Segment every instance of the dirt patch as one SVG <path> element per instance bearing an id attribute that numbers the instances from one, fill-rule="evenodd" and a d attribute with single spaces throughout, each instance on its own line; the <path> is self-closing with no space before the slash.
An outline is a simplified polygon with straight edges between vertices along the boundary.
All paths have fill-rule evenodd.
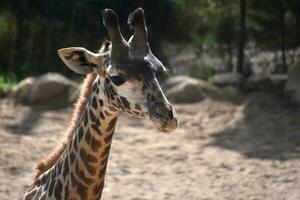
<path id="1" fill-rule="evenodd" d="M 163 134 L 154 129 L 150 123 L 122 115 L 118 123 L 111 151 L 103 199 L 108 200 L 116 199 L 135 200 L 177 200 L 181 199 L 190 200 L 261 200 L 300 200 L 300 112 L 279 102 L 279 98 L 264 94 L 258 94 L 245 97 L 240 103 L 208 99 L 198 104 L 186 104 L 176 105 L 180 126 L 173 134 Z M 54 105 L 29 107 L 17 105 L 11 105 L 5 100 L 0 103 L 0 200 L 7 200 L 15 199 L 31 184 L 34 173 L 33 168 L 40 159 L 51 151 L 60 139 L 71 117 L 72 109 Z"/>

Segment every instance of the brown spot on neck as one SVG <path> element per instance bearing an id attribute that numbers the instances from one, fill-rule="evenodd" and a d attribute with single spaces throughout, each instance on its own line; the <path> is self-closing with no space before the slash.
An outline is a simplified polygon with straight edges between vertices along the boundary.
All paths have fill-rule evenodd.
<path id="1" fill-rule="evenodd" d="M 115 126 L 117 119 L 117 117 L 116 117 L 112 119 L 109 123 L 106 129 L 107 132 L 111 132 L 112 130 Z"/>

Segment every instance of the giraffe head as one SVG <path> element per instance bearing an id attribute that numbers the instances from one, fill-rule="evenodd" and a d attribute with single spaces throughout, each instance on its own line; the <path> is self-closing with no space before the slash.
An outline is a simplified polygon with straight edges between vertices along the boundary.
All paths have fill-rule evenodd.
<path id="1" fill-rule="evenodd" d="M 177 126 L 177 119 L 175 110 L 165 96 L 161 88 L 157 78 L 158 74 L 165 73 L 166 69 L 163 65 L 152 53 L 147 40 L 147 29 L 143 10 L 140 8 L 129 14 L 128 23 L 134 32 L 131 38 L 127 42 L 121 34 L 117 15 L 113 10 L 107 9 L 102 12 L 103 23 L 107 29 L 111 42 L 107 50 L 100 53 L 93 53 L 81 47 L 71 47 L 58 50 L 59 56 L 70 69 L 80 74 L 97 73 L 99 78 L 97 86 L 104 93 L 99 93 L 99 98 L 104 99 L 104 104 L 114 110 L 127 112 L 129 115 L 149 119 L 160 131 L 167 132 L 174 130 Z"/>

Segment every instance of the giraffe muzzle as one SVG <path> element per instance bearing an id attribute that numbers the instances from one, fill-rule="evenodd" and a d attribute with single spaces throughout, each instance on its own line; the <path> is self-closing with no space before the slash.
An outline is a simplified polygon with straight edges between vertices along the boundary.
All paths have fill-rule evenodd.
<path id="1" fill-rule="evenodd" d="M 177 118 L 175 118 L 167 122 L 166 126 L 161 130 L 164 132 L 170 132 L 176 129 L 178 125 L 178 123 Z"/>
<path id="2" fill-rule="evenodd" d="M 165 128 L 165 132 L 169 132 L 175 130 L 177 128 L 178 124 L 178 122 L 176 112 L 174 108 L 172 106 L 171 111 L 168 111 L 169 118 L 166 124 L 164 130 Z"/>
<path id="3" fill-rule="evenodd" d="M 152 120 L 156 125 L 159 130 L 163 132 L 170 132 L 176 129 L 178 125 L 178 122 L 176 112 L 174 108 L 170 105 L 166 106 L 168 107 L 163 107 L 159 109 L 157 109 L 153 116 Z M 156 122 L 158 123 L 155 123 Z"/>

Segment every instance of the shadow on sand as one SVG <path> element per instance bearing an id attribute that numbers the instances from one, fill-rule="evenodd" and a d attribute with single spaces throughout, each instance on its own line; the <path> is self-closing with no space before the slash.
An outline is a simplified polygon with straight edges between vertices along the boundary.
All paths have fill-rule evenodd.
<path id="1" fill-rule="evenodd" d="M 18 113 L 16 113 L 16 116 L 12 123 L 11 123 L 4 125 L 4 128 L 11 133 L 18 135 L 28 135 L 32 133 L 33 132 L 33 128 L 38 125 L 40 120 L 42 117 L 42 115 L 48 111 L 58 111 L 64 109 L 65 109 L 71 105 L 57 103 L 55 102 L 49 102 L 51 103 L 44 104 L 40 104 L 32 106 L 30 106 L 28 112 L 27 111 L 20 121 L 19 119 L 18 121 Z"/>
<path id="2" fill-rule="evenodd" d="M 283 161 L 291 159 L 300 159 L 300 113 L 298 109 L 292 107 L 283 101 L 281 97 L 262 94 L 256 94 L 258 95 L 251 96 L 244 110 L 244 117 L 241 121 L 237 122 L 233 128 L 230 128 L 214 134 L 212 143 L 208 144 L 210 146 L 215 146 L 239 152 L 243 155 L 249 158 L 266 159 L 279 160 Z"/>

